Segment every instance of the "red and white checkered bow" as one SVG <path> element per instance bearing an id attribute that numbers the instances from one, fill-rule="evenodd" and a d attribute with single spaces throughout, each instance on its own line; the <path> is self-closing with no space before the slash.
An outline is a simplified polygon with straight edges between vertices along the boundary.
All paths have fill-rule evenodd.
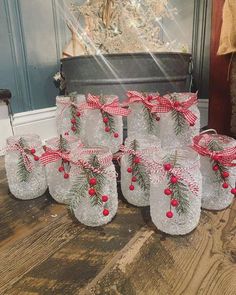
<path id="1" fill-rule="evenodd" d="M 147 108 L 152 109 L 153 105 L 151 102 L 152 101 L 158 101 L 160 97 L 159 95 L 149 95 L 145 96 L 139 92 L 135 91 L 129 91 L 128 90 L 127 95 L 128 98 L 126 102 L 124 102 L 124 105 L 128 105 L 135 102 L 142 102 Z"/>
<path id="2" fill-rule="evenodd" d="M 15 151 L 19 152 L 22 156 L 23 158 L 24 164 L 28 172 L 32 172 L 33 168 L 33 163 L 29 156 L 30 155 L 28 151 L 31 149 L 25 149 L 20 146 L 21 145 L 17 143 L 13 143 L 9 145 L 7 145 L 6 150 L 7 151 Z"/>
<path id="3" fill-rule="evenodd" d="M 83 104 L 80 106 L 82 110 L 85 109 L 100 109 L 100 110 L 110 114 L 110 115 L 127 116 L 130 112 L 130 110 L 124 109 L 124 108 L 120 106 L 118 97 L 115 97 L 112 102 L 103 104 L 100 101 L 100 96 L 96 96 L 89 94 L 88 93 L 87 99 L 87 103 Z"/>
<path id="4" fill-rule="evenodd" d="M 160 97 L 158 101 L 158 104 L 153 106 L 151 112 L 154 113 L 166 113 L 175 110 L 183 115 L 186 120 L 190 125 L 194 125 L 197 119 L 196 115 L 191 111 L 189 109 L 192 105 L 197 104 L 197 95 L 193 94 L 190 98 L 183 102 L 176 101 L 172 100 L 169 96 Z"/>

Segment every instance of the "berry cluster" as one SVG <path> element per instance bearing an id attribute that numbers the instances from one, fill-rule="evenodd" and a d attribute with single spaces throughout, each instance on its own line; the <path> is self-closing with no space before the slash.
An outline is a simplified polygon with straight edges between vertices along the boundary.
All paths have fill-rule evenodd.
<path id="1" fill-rule="evenodd" d="M 30 148 L 30 154 L 33 155 L 35 161 L 39 161 L 40 157 L 39 159 L 39 156 L 35 155 L 36 151 L 33 147 L 31 150 Z"/>
<path id="2" fill-rule="evenodd" d="M 64 179 L 68 179 L 70 175 L 69 176 L 70 166 L 70 162 L 65 159 L 62 159 L 61 165 L 58 169 L 58 170 L 60 173 L 64 173 Z"/>
<path id="3" fill-rule="evenodd" d="M 128 167 L 127 170 L 128 173 L 132 173 L 131 182 L 130 186 L 129 187 L 130 190 L 133 191 L 135 189 L 134 184 L 137 180 L 137 177 L 134 175 L 133 174 L 134 169 L 136 165 L 140 164 L 141 160 L 139 157 L 135 156 L 133 160 L 133 162 L 132 167 Z"/>
<path id="4" fill-rule="evenodd" d="M 109 133 L 107 132 L 113 133 L 114 138 L 118 138 L 119 136 L 119 134 L 118 133 L 113 131 L 111 119 L 105 112 L 102 112 L 103 120 L 103 121 L 105 125 L 105 130 L 104 128 L 105 132 Z"/>
<path id="5" fill-rule="evenodd" d="M 78 130 L 76 129 L 78 129 L 77 122 L 77 117 L 78 119 L 81 115 L 82 114 L 78 111 L 74 112 L 73 110 L 72 112 L 71 125 L 71 129 L 75 134 Z"/>
<path id="6" fill-rule="evenodd" d="M 96 178 L 90 178 L 89 181 L 89 186 L 88 193 L 90 196 L 91 197 L 97 196 L 101 197 L 101 199 L 104 205 L 103 214 L 104 216 L 108 216 L 109 214 L 109 210 L 107 209 L 105 205 L 108 200 L 109 199 L 107 195 L 100 195 L 100 193 L 96 190 L 97 180 Z"/>

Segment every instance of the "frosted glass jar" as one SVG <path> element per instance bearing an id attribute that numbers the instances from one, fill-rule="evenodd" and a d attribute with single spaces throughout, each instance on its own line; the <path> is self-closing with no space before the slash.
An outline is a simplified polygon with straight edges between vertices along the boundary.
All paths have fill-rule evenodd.
<path id="1" fill-rule="evenodd" d="M 121 188 L 123 195 L 128 202 L 133 205 L 138 206 L 149 206 L 150 190 L 150 182 L 149 163 L 151 163 L 154 155 L 160 147 L 160 142 L 157 137 L 149 135 L 143 138 L 134 138 L 128 137 L 125 142 L 124 153 L 121 159 Z"/>
<path id="2" fill-rule="evenodd" d="M 202 200 L 202 208 L 212 210 L 221 210 L 227 208 L 231 204 L 236 193 L 235 187 L 236 175 L 236 167 L 229 167 L 222 164 L 217 160 L 217 156 L 222 150 L 226 152 L 226 149 L 235 148 L 235 151 L 230 152 L 233 154 L 236 160 L 236 140 L 232 138 L 223 135 L 211 134 L 203 134 L 194 138 L 194 143 L 193 148 L 197 150 L 197 146 L 200 146 L 205 149 L 206 154 L 200 156 L 201 170 L 203 177 Z M 236 161 L 233 162 L 236 164 Z"/>
<path id="3" fill-rule="evenodd" d="M 47 177 L 49 192 L 53 199 L 59 203 L 70 204 L 70 197 L 69 192 L 72 186 L 72 179 L 71 181 L 72 176 L 75 172 L 75 166 L 70 160 L 70 156 L 71 148 L 81 145 L 77 138 L 75 137 L 66 138 L 61 136 L 46 141 L 46 152 L 50 153 L 59 152 L 61 153 L 57 160 L 49 163 L 46 166 Z"/>
<path id="4" fill-rule="evenodd" d="M 160 138 L 160 114 L 151 113 L 151 107 L 157 103 L 156 97 L 159 95 L 154 93 L 147 94 L 143 94 L 135 92 L 128 92 L 128 100 L 129 108 L 131 111 L 127 118 L 127 129 L 128 137 L 133 137 L 137 136 L 137 129 L 139 137 L 144 137 L 148 135 L 154 135 Z M 143 99 L 142 101 L 141 96 Z"/>
<path id="5" fill-rule="evenodd" d="M 193 137 L 199 134 L 200 128 L 200 113 L 198 107 L 196 103 L 195 103 L 190 106 L 187 110 L 191 111 L 197 118 L 193 126 L 182 116 L 180 112 L 173 109 L 161 115 L 160 126 L 160 135 L 163 148 L 167 147 L 168 148 L 176 148 L 184 146 L 191 145 Z M 186 101 L 192 97 L 195 97 L 197 100 L 197 94 L 193 93 L 171 93 L 173 94 L 163 96 L 177 105 L 186 103 Z M 181 110 L 181 105 L 176 108 Z"/>
<path id="6" fill-rule="evenodd" d="M 121 115 L 113 115 L 109 114 L 102 110 L 98 108 L 94 108 L 90 109 L 86 109 L 84 112 L 85 120 L 85 128 L 84 126 L 85 134 L 85 139 L 84 141 L 87 146 L 92 147 L 97 146 L 104 147 L 108 147 L 113 154 L 118 151 L 120 146 L 123 142 L 123 121 Z M 114 96 L 105 96 L 99 99 L 99 103 L 103 104 L 110 104 L 118 97 Z"/>
<path id="7" fill-rule="evenodd" d="M 27 134 L 29 135 L 12 136 L 7 139 L 7 143 L 5 159 L 5 165 L 7 177 L 9 188 L 12 194 L 18 199 L 27 200 L 36 198 L 44 194 L 47 188 L 46 174 L 44 167 L 40 164 L 39 157 L 43 152 L 42 144 L 41 140 L 39 136 L 34 134 Z M 27 164 L 27 162 L 32 167 L 32 171 Z"/>
<path id="8" fill-rule="evenodd" d="M 151 175 L 150 204 L 151 217 L 153 222 L 159 230 L 172 235 L 183 235 L 192 231 L 198 225 L 201 209 L 202 176 L 200 170 L 200 162 L 198 154 L 189 148 L 183 149 L 185 148 L 162 152 L 162 154 L 156 155 L 155 161 L 160 165 L 158 172 Z"/>
<path id="9" fill-rule="evenodd" d="M 88 226 L 92 226 L 92 227 L 104 225 L 111 221 L 117 212 L 118 204 L 118 200 L 116 176 L 115 168 L 112 162 L 112 154 L 108 149 L 98 148 L 86 148 L 79 151 L 72 151 L 74 161 L 81 163 L 76 167 L 78 168 L 77 173 L 73 175 L 73 186 L 71 192 L 70 190 L 72 200 L 71 203 L 71 207 L 77 219 L 82 223 Z"/>
<path id="10" fill-rule="evenodd" d="M 57 105 L 56 113 L 56 121 L 57 131 L 58 135 L 71 135 L 79 137 L 83 142 L 84 136 L 84 120 L 83 113 L 79 108 L 81 104 L 85 103 L 85 96 L 83 95 L 77 95 L 77 94 L 73 96 L 57 96 L 56 99 L 56 107 Z"/>

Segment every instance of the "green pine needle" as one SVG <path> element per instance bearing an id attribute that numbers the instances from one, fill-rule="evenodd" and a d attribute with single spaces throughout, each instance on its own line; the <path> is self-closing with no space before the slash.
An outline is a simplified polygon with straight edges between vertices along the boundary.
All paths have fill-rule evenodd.
<path id="1" fill-rule="evenodd" d="M 77 106 L 71 105 L 70 111 L 71 113 L 71 120 L 72 118 L 76 120 L 75 124 L 72 125 L 76 128 L 75 131 L 73 131 L 74 134 L 79 135 L 80 135 L 81 121 L 80 116 L 77 116 L 77 113 L 78 111 L 76 107 Z M 71 102 L 75 102 L 74 103 L 76 102 L 75 94 L 77 93 L 72 93 L 70 97 Z"/>
<path id="2" fill-rule="evenodd" d="M 174 121 L 175 122 L 174 127 L 174 131 L 177 136 L 183 134 L 187 125 L 186 121 L 182 113 L 179 112 L 175 110 L 174 109 L 171 113 L 172 118 Z"/>
<path id="3" fill-rule="evenodd" d="M 144 118 L 146 122 L 148 129 L 149 132 L 152 132 L 155 126 L 155 124 L 156 120 L 154 116 L 148 108 L 148 106 L 147 108 L 144 104 L 143 107 L 143 111 L 142 109 L 144 116 Z"/>
<path id="4" fill-rule="evenodd" d="M 22 182 L 27 182 L 29 178 L 30 174 L 30 173 L 26 168 L 23 157 L 20 153 L 17 165 L 17 176 L 19 177 L 19 181 Z M 25 140 L 22 138 L 20 138 L 18 142 L 18 143 L 21 147 L 21 148 L 25 149 L 27 148 L 27 144 Z"/>

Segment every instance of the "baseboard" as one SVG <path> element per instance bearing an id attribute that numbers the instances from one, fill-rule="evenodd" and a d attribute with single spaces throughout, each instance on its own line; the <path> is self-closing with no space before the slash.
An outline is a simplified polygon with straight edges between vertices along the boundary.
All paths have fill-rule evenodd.
<path id="1" fill-rule="evenodd" d="M 42 109 L 15 114 L 13 117 L 13 123 L 11 128 L 7 107 L 5 104 L 0 104 L 0 155 L 2 155 L 3 151 L 2 149 L 5 145 L 6 138 L 12 135 L 12 128 L 15 135 L 21 135 L 29 133 L 35 133 L 39 135 L 43 141 L 55 136 L 57 133 L 56 128 L 55 115 L 56 107 L 53 107 Z M 201 115 L 201 127 L 206 126 L 208 121 L 208 100 L 203 99 L 199 99 L 199 108 Z"/>

